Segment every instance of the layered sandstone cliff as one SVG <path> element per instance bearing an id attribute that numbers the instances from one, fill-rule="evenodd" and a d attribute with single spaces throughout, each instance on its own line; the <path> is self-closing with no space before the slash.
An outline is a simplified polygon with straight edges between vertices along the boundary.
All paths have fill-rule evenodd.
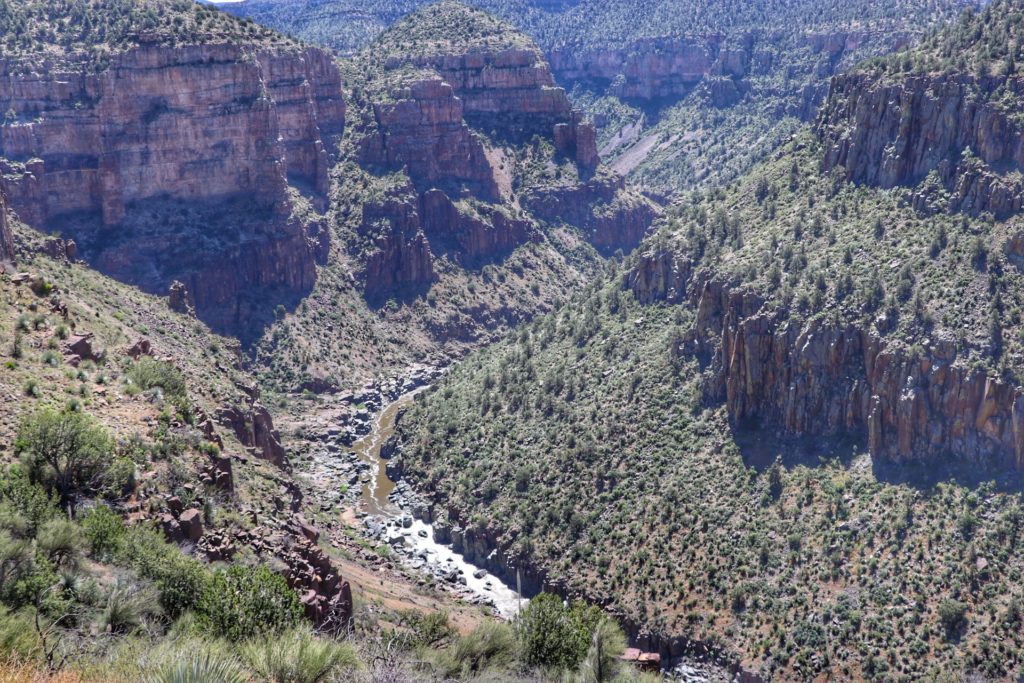
<path id="1" fill-rule="evenodd" d="M 345 125 L 339 74 L 326 53 L 312 49 L 301 52 L 256 52 L 235 43 L 179 47 L 143 46 L 115 56 L 107 68 L 98 72 L 67 66 L 50 68 L 46 63 L 0 62 L 0 102 L 9 115 L 0 129 L 0 155 L 8 164 L 3 184 L 14 208 L 28 224 L 44 226 L 53 217 L 75 212 L 102 212 L 104 225 L 116 225 L 124 219 L 126 205 L 155 197 L 195 200 L 249 195 L 269 205 L 282 203 L 288 173 L 326 190 L 328 157 Z"/>
<path id="2" fill-rule="evenodd" d="M 975 215 L 988 211 L 1000 219 L 1020 211 L 1024 203 L 1024 187 L 1018 175 L 1024 167 L 1024 136 L 1013 107 L 1007 108 L 1007 100 L 1017 102 L 1024 93 L 1024 81 L 1017 79 L 978 78 L 962 74 L 906 77 L 888 80 L 864 73 L 834 78 L 826 105 L 822 109 L 816 127 L 825 147 L 823 166 L 826 171 L 838 170 L 852 181 L 881 187 L 914 186 L 926 181 L 914 201 L 919 209 L 962 211 Z M 991 96 L 997 89 L 1006 94 L 996 102 Z M 941 191 L 949 197 L 936 197 Z"/>
<path id="3" fill-rule="evenodd" d="M 451 85 L 438 77 L 415 80 L 399 91 L 396 98 L 373 103 L 373 111 L 379 134 L 364 137 L 361 144 L 361 163 L 391 168 L 406 168 L 411 179 L 422 192 L 435 186 L 457 196 L 464 189 L 481 198 L 496 200 L 500 197 L 497 182 L 483 143 L 470 129 L 464 119 L 465 101 L 456 95 Z"/>
<path id="4" fill-rule="evenodd" d="M 315 257 L 323 252 L 323 231 L 290 218 L 289 181 L 326 194 L 345 115 L 339 72 L 328 53 L 314 49 L 271 50 L 230 43 L 169 47 L 145 44 L 115 55 L 101 71 L 73 62 L 0 61 L 0 106 L 9 113 L 0 128 L 0 185 L 23 222 L 43 230 L 58 227 L 75 238 L 86 258 L 106 273 L 161 294 L 176 279 L 187 284 L 199 315 L 219 330 L 242 334 L 268 299 L 282 301 L 311 288 L 315 274 Z M 174 202 L 185 202 L 189 210 L 201 209 L 201 220 L 182 220 Z M 248 217 L 231 219 L 230 203 L 247 207 Z"/>
<path id="5" fill-rule="evenodd" d="M 731 420 L 738 422 L 753 419 L 795 435 L 830 435 L 848 431 L 865 436 L 871 454 L 897 460 L 932 460 L 947 453 L 975 462 L 1024 465 L 1024 389 L 961 362 L 954 343 L 937 341 L 915 356 L 902 346 L 891 346 L 877 332 L 852 324 L 831 324 L 821 319 L 804 320 L 766 306 L 761 296 L 719 279 L 707 269 L 694 269 L 689 258 L 663 249 L 643 254 L 623 282 L 645 304 L 660 300 L 687 304 L 696 311 L 696 319 L 677 352 L 697 355 L 710 363 L 714 380 L 706 387 L 711 399 L 725 401 Z"/>

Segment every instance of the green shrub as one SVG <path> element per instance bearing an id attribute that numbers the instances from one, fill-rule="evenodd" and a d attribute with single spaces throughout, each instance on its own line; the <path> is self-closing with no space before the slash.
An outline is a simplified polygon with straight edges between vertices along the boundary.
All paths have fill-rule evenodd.
<path id="1" fill-rule="evenodd" d="M 482 672 L 490 668 L 508 668 L 514 661 L 516 654 L 516 639 L 514 630 L 508 624 L 489 621 L 482 624 L 465 636 L 460 639 L 439 658 L 439 666 L 444 678 L 468 677 Z"/>
<path id="2" fill-rule="evenodd" d="M 626 648 L 626 638 L 620 627 L 612 619 L 604 618 L 597 625 L 592 634 L 590 647 L 578 673 L 578 680 L 582 683 L 599 683 L 615 680 L 621 667 L 620 657 Z"/>
<path id="3" fill-rule="evenodd" d="M 121 518 L 112 510 L 108 506 L 100 504 L 91 509 L 82 519 L 82 525 L 87 543 L 93 556 L 102 559 L 114 556 L 120 551 L 124 543 L 127 531 Z"/>
<path id="4" fill-rule="evenodd" d="M 37 536 L 37 551 L 41 553 L 57 567 L 73 567 L 77 566 L 82 550 L 82 530 L 77 524 L 62 518 L 53 518 L 40 527 Z"/>
<path id="5" fill-rule="evenodd" d="M 138 387 L 144 391 L 159 387 L 167 397 L 172 399 L 185 398 L 187 394 L 187 388 L 183 374 L 174 366 L 168 362 L 160 361 L 148 356 L 144 356 L 134 363 L 127 373 L 128 378 Z"/>
<path id="6" fill-rule="evenodd" d="M 182 652 L 162 666 L 158 672 L 147 679 L 147 683 L 247 683 L 248 679 L 235 659 L 212 651 Z"/>
<path id="7" fill-rule="evenodd" d="M 196 609 L 210 582 L 210 573 L 200 562 L 183 554 L 178 548 L 167 543 L 156 529 L 148 527 L 137 527 L 129 530 L 121 550 L 124 561 L 134 567 L 142 577 L 153 581 L 159 592 L 159 604 L 167 616 L 173 619 L 188 611 Z"/>
<path id="8" fill-rule="evenodd" d="M 585 657 L 590 646 L 591 634 L 603 616 L 599 609 L 578 603 L 566 607 L 560 597 L 547 593 L 542 593 L 531 600 L 529 604 L 516 619 L 515 628 L 522 661 L 529 666 L 553 669 L 574 669 Z"/>
<path id="9" fill-rule="evenodd" d="M 244 640 L 283 631 L 298 625 L 302 615 L 302 609 L 296 593 L 289 588 L 285 579 L 264 566 L 254 567 L 233 566 L 225 570 L 220 570 L 214 573 L 200 599 L 197 612 L 202 626 L 213 635 L 233 641 Z"/>

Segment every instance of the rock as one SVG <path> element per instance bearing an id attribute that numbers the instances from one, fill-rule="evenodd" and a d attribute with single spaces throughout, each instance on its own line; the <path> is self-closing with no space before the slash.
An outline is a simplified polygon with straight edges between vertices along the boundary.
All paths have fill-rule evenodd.
<path id="1" fill-rule="evenodd" d="M 824 147 L 823 170 L 837 170 L 854 182 L 886 188 L 917 185 L 936 172 L 914 197 L 914 208 L 924 212 L 935 210 L 962 211 L 975 215 L 990 211 L 998 220 L 1020 212 L 1024 205 L 1024 183 L 1015 174 L 1024 169 L 1024 151 L 1018 143 L 1022 128 L 999 104 L 986 101 L 986 95 L 1003 86 L 1017 98 L 1024 94 L 1024 82 L 1018 79 L 994 78 L 977 79 L 967 74 L 912 76 L 892 81 L 861 73 L 855 73 L 835 78 L 815 126 Z"/>
<path id="2" fill-rule="evenodd" d="M 190 509 L 184 511 L 179 517 L 179 525 L 183 536 L 188 540 L 194 542 L 199 540 L 202 536 L 204 532 L 201 512 L 196 509 Z"/>
<path id="3" fill-rule="evenodd" d="M 0 184 L 0 272 L 2 272 L 7 265 L 13 268 L 13 264 L 15 259 L 15 253 L 12 234 L 8 222 L 8 210 L 6 197 Z"/>
<path id="4" fill-rule="evenodd" d="M 70 337 L 65 343 L 65 348 L 67 354 L 76 356 L 82 360 L 90 360 L 96 362 L 102 362 L 105 356 L 102 351 L 98 351 L 93 348 L 93 334 L 81 334 Z"/>
<path id="5" fill-rule="evenodd" d="M 230 41 L 172 47 L 148 44 L 113 53 L 99 70 L 74 61 L 65 68 L 48 67 L 52 60 L 34 55 L 0 59 L 0 72 L 14 118 L 0 127 L 0 187 L 24 223 L 45 231 L 60 215 L 96 215 L 98 224 L 72 235 L 91 264 L 106 273 L 154 292 L 165 292 L 175 278 L 187 285 L 197 314 L 220 331 L 250 330 L 254 311 L 248 301 L 256 291 L 302 293 L 313 287 L 316 259 L 325 252 L 327 229 L 289 218 L 288 178 L 298 178 L 319 193 L 321 205 L 329 186 L 328 171 L 343 131 L 345 114 L 340 75 L 330 53 L 317 49 L 260 48 Z M 221 252 L 192 249 L 206 226 L 161 219 L 152 223 L 156 229 L 133 231 L 136 223 L 129 213 L 170 200 L 217 213 L 226 203 L 242 199 L 252 209 L 251 218 L 240 224 L 238 239 L 226 241 Z M 112 239 L 95 240 L 97 229 Z M 159 267 L 139 268 L 140 261 Z"/>
<path id="6" fill-rule="evenodd" d="M 176 280 L 170 284 L 168 292 L 170 309 L 181 314 L 191 316 L 195 316 L 195 302 L 184 283 Z"/>
<path id="7" fill-rule="evenodd" d="M 173 496 L 166 499 L 167 506 L 171 513 L 177 517 L 184 511 L 184 506 L 179 496 Z"/>
<path id="8" fill-rule="evenodd" d="M 143 356 L 152 356 L 152 349 L 151 342 L 145 338 L 140 338 L 130 347 L 125 352 L 126 355 L 135 360 L 137 360 Z"/>
<path id="9" fill-rule="evenodd" d="M 636 264 L 624 277 L 623 283 L 642 301 L 687 301 L 697 311 L 696 320 L 678 352 L 707 356 L 716 370 L 715 378 L 704 385 L 708 400 L 723 401 L 733 422 L 754 418 L 794 435 L 834 435 L 851 429 L 866 435 L 871 455 L 898 460 L 930 460 L 949 452 L 972 462 L 1016 463 L 1024 466 L 1024 390 L 973 367 L 956 363 L 955 350 L 937 346 L 922 360 L 888 348 L 876 331 L 851 324 L 832 326 L 821 320 L 801 321 L 788 318 L 783 311 L 763 310 L 763 300 L 756 294 L 715 279 L 708 271 L 695 272 L 687 259 L 661 250 L 639 254 Z"/>
<path id="10" fill-rule="evenodd" d="M 259 457 L 270 462 L 283 469 L 287 469 L 289 465 L 286 453 L 280 441 L 280 435 L 274 427 L 272 418 L 266 408 L 255 399 L 248 410 L 228 405 L 218 408 L 217 419 L 222 425 L 231 429 L 243 446 L 253 448 Z"/>

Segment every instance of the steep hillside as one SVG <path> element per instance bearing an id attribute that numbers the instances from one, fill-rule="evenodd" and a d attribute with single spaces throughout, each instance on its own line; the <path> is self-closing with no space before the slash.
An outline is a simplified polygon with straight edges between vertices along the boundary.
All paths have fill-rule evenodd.
<path id="1" fill-rule="evenodd" d="M 1009 30 L 1001 18 L 1018 16 L 1018 2 L 1000 2 L 931 39 L 923 47 L 835 81 L 819 121 L 737 183 L 691 197 L 671 211 L 659 230 L 602 286 L 526 327 L 517 337 L 469 359 L 404 418 L 397 466 L 436 503 L 433 513 L 504 562 L 532 566 L 535 580 L 603 602 L 670 654 L 698 642 L 717 648 L 749 670 L 789 681 L 830 674 L 840 679 L 915 680 L 941 675 L 1012 677 L 1022 668 L 1018 578 L 1023 568 L 1013 551 L 1020 513 L 1024 349 L 1019 332 L 1024 286 L 1019 264 L 1024 221 L 1017 204 L 992 199 L 1022 170 L 1012 156 L 1020 138 L 1000 101 L 1017 87 L 1013 75 L 960 73 L 956 57 L 970 65 L 976 46 L 986 67 L 1018 58 L 989 51 L 990 32 Z M 974 195 L 941 185 L 945 166 L 988 179 Z M 996 160 L 983 151 L 993 135 L 1009 144 Z M 962 92 L 928 86 L 936 83 L 964 83 Z M 837 149 L 859 164 L 841 167 Z M 938 65 L 928 55 L 953 54 Z"/>
<path id="2" fill-rule="evenodd" d="M 915 41 L 931 27 L 944 23 L 970 2 L 917 0 L 896 3 L 746 2 L 733 3 L 634 1 L 537 2 L 528 0 L 473 0 L 472 4 L 507 19 L 532 36 L 546 53 L 557 82 L 570 90 L 573 101 L 597 122 L 602 155 L 616 170 L 635 179 L 649 191 L 666 194 L 730 181 L 759 161 L 813 117 L 827 91 L 829 77 L 870 56 L 886 53 Z M 379 30 L 423 2 L 359 2 L 327 0 L 297 3 L 286 0 L 247 0 L 229 9 L 309 40 L 348 52 L 373 39 Z"/>

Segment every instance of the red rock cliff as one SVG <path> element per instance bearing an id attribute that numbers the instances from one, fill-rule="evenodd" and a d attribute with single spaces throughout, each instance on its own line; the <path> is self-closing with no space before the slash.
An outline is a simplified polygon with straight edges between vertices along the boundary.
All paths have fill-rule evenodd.
<path id="1" fill-rule="evenodd" d="M 101 211 L 105 225 L 120 223 L 127 204 L 155 197 L 195 200 L 247 195 L 269 204 L 285 202 L 284 189 L 288 173 L 326 190 L 328 157 L 345 125 L 339 75 L 329 56 L 320 51 L 255 53 L 243 46 L 223 44 L 174 48 L 143 46 L 115 56 L 107 69 L 94 73 L 85 69 L 50 71 L 45 64 L 0 62 L 0 104 L 14 115 L 0 127 L 0 156 L 9 162 L 4 184 L 13 207 L 28 224 L 43 226 L 53 217 L 72 212 Z"/>
<path id="2" fill-rule="evenodd" d="M 15 256 L 14 251 L 13 240 L 8 222 L 7 207 L 6 200 L 2 191 L 0 191 L 0 264 L 13 261 Z"/>
<path id="3" fill-rule="evenodd" d="M 0 62 L 0 106 L 10 113 L 0 128 L 0 184 L 23 222 L 47 230 L 59 219 L 61 230 L 75 237 L 87 259 L 108 274 L 162 295 L 174 279 L 186 283 L 200 317 L 218 330 L 246 337 L 275 304 L 289 302 L 314 284 L 316 258 L 323 255 L 325 231 L 289 218 L 288 182 L 293 180 L 325 197 L 345 118 L 339 71 L 330 56 L 321 50 L 264 50 L 231 43 L 171 47 L 144 45 L 112 57 L 109 65 L 96 72 L 83 64 L 50 68 L 49 63 Z M 201 214 L 182 217 L 184 212 L 202 208 Z"/>

